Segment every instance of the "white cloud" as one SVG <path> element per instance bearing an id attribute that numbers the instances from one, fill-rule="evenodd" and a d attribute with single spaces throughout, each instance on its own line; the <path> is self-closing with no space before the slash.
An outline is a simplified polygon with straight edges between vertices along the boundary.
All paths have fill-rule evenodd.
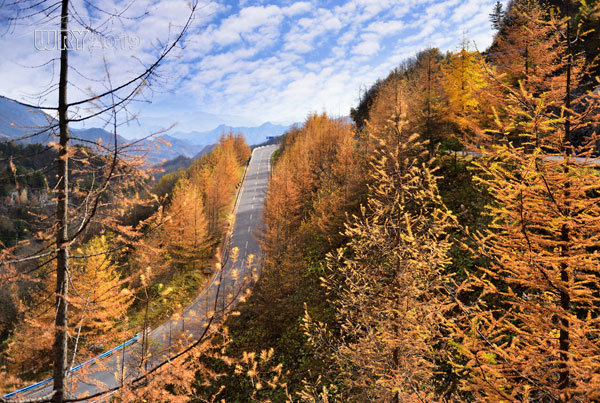
<path id="1" fill-rule="evenodd" d="M 283 11 L 285 15 L 290 16 L 294 16 L 298 14 L 306 13 L 312 9 L 312 4 L 309 2 L 296 2 L 289 6 L 284 8 Z"/>
<path id="2" fill-rule="evenodd" d="M 356 32 L 353 30 L 349 30 L 339 37 L 337 43 L 341 45 L 345 45 L 349 43 L 354 40 L 356 36 Z"/>
<path id="3" fill-rule="evenodd" d="M 283 49 L 293 51 L 299 53 L 307 53 L 313 50 L 315 40 L 327 34 L 331 34 L 339 31 L 342 27 L 341 21 L 329 10 L 321 8 L 316 10 L 313 16 L 302 18 L 296 22 L 288 33 L 284 36 L 285 42 Z"/>
<path id="4" fill-rule="evenodd" d="M 427 17 L 438 17 L 442 16 L 446 17 L 449 9 L 459 4 L 462 0 L 443 0 L 428 6 L 426 13 Z"/>
<path id="5" fill-rule="evenodd" d="M 302 120 L 309 111 L 328 111 L 334 114 L 345 114 L 357 102 L 359 89 L 370 85 L 403 60 L 429 46 L 439 46 L 442 51 L 453 50 L 459 45 L 464 31 L 482 50 L 492 41 L 488 15 L 495 0 L 342 0 L 340 5 L 327 7 L 320 1 L 263 0 L 241 1 L 237 4 L 224 0 L 206 0 L 206 7 L 201 9 L 185 48 L 177 52 L 162 68 L 167 86 L 174 93 L 160 94 L 156 97 L 166 109 L 159 114 L 153 111 L 153 123 L 171 116 L 188 116 L 190 120 L 200 110 L 239 123 L 239 118 L 254 123 L 257 119 L 282 122 Z M 139 21 L 125 21 L 123 25 L 113 27 L 141 35 L 144 39 L 143 48 L 133 52 L 106 52 L 107 59 L 118 83 L 140 69 L 138 58 L 147 63 L 156 53 L 151 46 L 154 39 L 176 32 L 184 20 L 188 9 L 187 0 L 161 0 L 150 4 L 149 14 Z M 38 92 L 52 74 L 50 67 L 32 72 L 11 62 L 17 60 L 26 64 L 39 64 L 54 55 L 36 53 L 28 43 L 30 35 L 26 30 L 15 34 L 25 37 L 13 43 L 5 38 L 0 38 L 4 51 L 0 64 L 0 94 L 19 98 L 23 92 Z M 102 78 L 102 62 L 98 54 L 72 54 L 73 67 L 93 78 Z M 130 0 L 103 0 L 102 5 L 108 9 L 114 9 Z M 130 13 L 143 13 L 147 3 L 138 0 Z M 77 86 L 85 89 L 86 81 L 71 74 Z M 85 0 L 72 0 L 75 7 L 81 7 Z M 74 86 L 70 96 L 78 97 L 78 90 Z M 160 106 L 156 104 L 147 110 L 157 111 Z M 84 13 L 84 19 L 97 17 Z"/>
<path id="6" fill-rule="evenodd" d="M 250 6 L 242 8 L 237 14 L 231 15 L 217 23 L 211 24 L 204 31 L 192 36 L 190 40 L 193 57 L 199 57 L 209 52 L 216 47 L 224 47 L 242 42 L 261 43 L 263 47 L 274 41 L 280 35 L 279 26 L 284 19 L 305 13 L 311 9 L 311 4 L 307 2 L 297 2 L 290 6 L 282 8 L 276 5 L 258 6 Z"/>
<path id="7" fill-rule="evenodd" d="M 361 42 L 353 48 L 352 52 L 357 55 L 368 56 L 376 54 L 380 50 L 379 37 L 374 34 L 362 34 L 361 37 Z"/>
<path id="8" fill-rule="evenodd" d="M 437 30 L 441 24 L 441 20 L 437 19 L 432 19 L 427 21 L 427 24 L 419 31 L 414 34 L 402 38 L 402 41 L 406 43 L 411 43 L 415 42 L 420 41 L 427 38 Z"/>
<path id="9" fill-rule="evenodd" d="M 378 34 L 383 36 L 392 35 L 401 32 L 405 28 L 405 24 L 401 21 L 397 20 L 393 20 L 389 21 L 377 21 L 370 24 L 366 29 L 368 31 L 374 32 Z"/>
<path id="10" fill-rule="evenodd" d="M 267 25 L 279 25 L 283 18 L 282 11 L 278 6 L 270 6 L 266 7 L 249 7 L 242 9 L 238 15 L 232 16 L 222 21 L 219 27 L 209 34 L 217 44 L 222 46 L 237 42 L 242 40 L 242 35 L 251 32 L 260 27 Z"/>
<path id="11" fill-rule="evenodd" d="M 480 0 L 466 0 L 459 6 L 455 9 L 451 18 L 451 21 L 456 23 L 464 21 L 468 18 L 473 16 L 473 15 L 477 14 L 484 5 Z"/>

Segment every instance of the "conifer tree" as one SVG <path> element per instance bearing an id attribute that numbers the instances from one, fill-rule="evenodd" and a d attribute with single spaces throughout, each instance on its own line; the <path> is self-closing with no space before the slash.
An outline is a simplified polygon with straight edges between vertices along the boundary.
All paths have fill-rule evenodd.
<path id="1" fill-rule="evenodd" d="M 198 185 L 185 178 L 181 178 L 174 189 L 171 203 L 168 209 L 166 221 L 164 227 L 164 238 L 166 242 L 166 251 L 171 260 L 180 268 L 188 267 L 194 270 L 198 268 L 203 260 L 207 258 L 212 251 L 208 248 L 211 243 L 208 232 L 208 225 L 205 217 L 202 196 L 202 191 Z"/>
<path id="2" fill-rule="evenodd" d="M 199 169 L 193 170 L 192 181 L 201 183 L 204 190 L 204 205 L 210 234 L 214 236 L 219 236 L 224 227 L 226 216 L 226 207 L 230 205 L 234 192 L 235 187 L 239 181 L 239 158 L 232 142 L 223 138 L 218 145 L 209 156 L 207 160 L 200 165 Z"/>
<path id="3" fill-rule="evenodd" d="M 547 17 L 554 69 L 549 76 L 546 71 L 538 71 L 549 83 L 531 93 L 522 83 L 519 92 L 510 92 L 505 116 L 497 116 L 496 134 L 504 134 L 514 129 L 519 135 L 519 142 L 510 141 L 489 147 L 477 164 L 480 170 L 478 181 L 488 189 L 494 201 L 487 208 L 492 221 L 488 231 L 476 236 L 479 255 L 486 260 L 458 289 L 459 305 L 464 315 L 464 328 L 457 333 L 461 351 L 468 360 L 463 369 L 472 376 L 463 378 L 464 386 L 479 400 L 534 401 L 594 401 L 600 398 L 600 382 L 597 359 L 599 352 L 597 336 L 600 332 L 598 282 L 600 267 L 598 252 L 600 244 L 600 206 L 598 174 L 588 163 L 591 150 L 589 141 L 575 141 L 574 132 L 598 132 L 600 98 L 585 87 L 586 72 L 581 56 L 572 50 L 578 35 L 570 17 L 551 13 Z M 467 304 L 476 295 L 480 295 L 474 305 Z"/>
<path id="4" fill-rule="evenodd" d="M 103 348 L 126 337 L 126 311 L 133 301 L 133 295 L 126 286 L 127 278 L 121 278 L 116 264 L 110 260 L 106 252 L 112 247 L 110 241 L 104 236 L 99 236 L 88 242 L 85 246 L 74 251 L 71 273 L 71 286 L 73 293 L 69 300 L 71 311 L 69 326 L 72 331 L 69 335 L 69 365 L 77 364 L 83 359 Z M 56 274 L 52 272 L 40 280 L 39 290 L 40 298 L 29 301 L 24 320 L 16 327 L 8 352 L 15 372 L 28 371 L 21 376 L 28 377 L 49 367 L 53 340 L 54 307 L 51 297 Z M 76 256 L 86 256 L 85 260 Z"/>
<path id="5" fill-rule="evenodd" d="M 511 5 L 506 14 L 508 22 L 508 28 L 496 37 L 494 48 L 494 52 L 489 55 L 490 63 L 496 67 L 496 73 L 506 75 L 501 79 L 517 91 L 522 83 L 529 91 L 538 93 L 548 89 L 550 83 L 546 79 L 553 74 L 556 67 L 553 64 L 553 43 L 551 36 L 551 28 L 545 21 L 548 13 L 538 1 L 528 0 L 518 0 Z"/>
<path id="6" fill-rule="evenodd" d="M 498 31 L 502 28 L 502 26 L 505 14 L 504 15 L 503 4 L 499 1 L 497 1 L 494 6 L 492 13 L 490 15 L 490 19 L 492 23 L 493 28 Z"/>
<path id="7" fill-rule="evenodd" d="M 297 228 L 302 216 L 302 212 L 300 208 L 302 203 L 299 186 L 293 180 L 295 171 L 292 168 L 292 164 L 289 158 L 282 158 L 277 164 L 275 171 L 271 179 L 265 205 L 265 220 L 267 224 L 267 229 L 263 235 L 263 248 L 269 251 L 266 256 L 278 256 L 280 251 L 286 248 L 284 241 L 290 238 Z"/>
<path id="8" fill-rule="evenodd" d="M 494 97 L 482 90 L 489 85 L 483 64 L 482 56 L 477 52 L 471 50 L 467 41 L 463 41 L 460 50 L 456 53 L 450 54 L 442 68 L 443 72 L 442 82 L 447 97 L 446 112 L 447 117 L 455 126 L 455 137 L 467 144 L 477 144 L 485 140 L 486 136 L 484 129 L 489 127 L 492 122 L 492 109 Z"/>
<path id="9" fill-rule="evenodd" d="M 406 105 L 401 92 L 388 88 L 390 92 L 382 91 L 374 104 L 385 102 L 388 110 L 393 111 L 382 126 L 366 125 L 374 146 L 371 156 L 370 182 L 367 206 L 362 207 L 360 216 L 354 218 L 347 226 L 344 234 L 349 240 L 347 244 L 329 257 L 328 268 L 330 273 L 325 283 L 332 296 L 341 330 L 333 355 L 342 372 L 344 399 L 355 401 L 431 401 L 435 396 L 435 364 L 441 357 L 433 347 L 442 338 L 443 315 L 447 302 L 440 272 L 449 262 L 447 233 L 454 219 L 442 202 L 437 190 L 434 169 L 425 146 L 416 134 L 410 134 L 407 128 Z M 382 99 L 383 94 L 393 94 L 391 98 Z"/>
<path id="10" fill-rule="evenodd" d="M 242 133 L 235 134 L 231 132 L 227 136 L 225 141 L 231 142 L 233 148 L 238 160 L 238 164 L 241 166 L 245 164 L 249 159 L 251 155 L 251 151 Z"/>
<path id="11" fill-rule="evenodd" d="M 445 111 L 446 96 L 442 84 L 442 56 L 437 48 L 430 48 L 417 54 L 412 74 L 408 74 L 403 87 L 408 109 L 414 111 L 408 118 L 412 130 L 419 133 L 423 139 L 429 141 L 429 148 L 432 152 L 437 144 L 449 136 L 448 120 Z"/>

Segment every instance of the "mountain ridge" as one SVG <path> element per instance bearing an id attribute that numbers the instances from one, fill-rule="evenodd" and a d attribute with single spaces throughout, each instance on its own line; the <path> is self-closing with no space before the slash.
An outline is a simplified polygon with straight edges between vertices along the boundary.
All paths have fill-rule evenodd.
<path id="1" fill-rule="evenodd" d="M 211 130 L 205 131 L 177 132 L 158 135 L 151 139 L 140 140 L 132 139 L 117 135 L 117 140 L 120 145 L 131 144 L 130 154 L 141 155 L 146 156 L 148 165 L 157 165 L 181 156 L 194 159 L 208 146 L 216 144 L 221 135 L 228 132 L 241 133 L 245 136 L 247 143 L 251 145 L 264 142 L 267 138 L 283 134 L 290 126 L 273 124 L 269 121 L 259 126 L 253 127 L 236 127 L 222 124 Z M 0 141 L 15 141 L 22 144 L 47 144 L 58 141 L 57 135 L 49 130 L 35 135 L 56 120 L 42 110 L 25 106 L 10 98 L 0 95 Z M 114 140 L 113 135 L 105 129 L 94 127 L 90 128 L 70 128 L 73 144 L 89 144 L 100 140 L 102 144 L 109 146 Z"/>
<path id="2" fill-rule="evenodd" d="M 207 145 L 216 143 L 221 134 L 230 132 L 243 134 L 248 144 L 253 145 L 263 143 L 269 137 L 279 136 L 285 133 L 292 125 L 285 125 L 275 124 L 271 122 L 266 122 L 259 126 L 232 126 L 224 124 L 220 124 L 216 128 L 206 131 L 200 131 L 184 132 L 180 131 L 171 133 L 170 136 L 180 139 L 185 140 L 197 145 Z"/>

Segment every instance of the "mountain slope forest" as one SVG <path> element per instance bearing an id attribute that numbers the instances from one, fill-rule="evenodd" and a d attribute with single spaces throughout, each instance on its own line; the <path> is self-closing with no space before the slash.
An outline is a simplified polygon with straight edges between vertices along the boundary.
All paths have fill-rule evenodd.
<path id="1" fill-rule="evenodd" d="M 494 44 L 486 53 L 477 52 L 466 39 L 459 51 L 443 54 L 436 49 L 425 49 L 367 90 L 352 114 L 354 127 L 324 115 L 309 116 L 303 126 L 286 134 L 277 153 L 266 206 L 263 242 L 267 263 L 250 299 L 228 323 L 231 356 L 272 346 L 274 362 L 286 371 L 285 388 L 261 388 L 235 374 L 222 380 L 226 401 L 243 401 L 256 392 L 262 400 L 341 401 L 429 402 L 434 401 L 595 401 L 600 399 L 599 332 L 599 177 L 596 167 L 585 164 L 595 153 L 600 114 L 600 100 L 597 62 L 600 7 L 597 2 L 551 5 L 544 2 L 517 0 L 491 14 L 497 30 Z"/>
<path id="2" fill-rule="evenodd" d="M 131 168 L 134 174 L 121 167 L 117 183 L 99 204 L 96 218 L 73 249 L 74 262 L 70 269 L 74 294 L 70 299 L 70 323 L 69 357 L 73 364 L 85 361 L 133 336 L 144 328 L 156 325 L 178 312 L 193 299 L 209 277 L 222 247 L 223 240 L 230 228 L 230 216 L 235 194 L 250 154 L 250 149 L 241 135 L 223 135 L 211 152 L 194 161 L 188 169 L 166 175 L 154 184 L 138 170 Z M 15 388 L 47 377 L 52 366 L 54 303 L 52 299 L 56 278 L 51 256 L 39 258 L 7 267 L 12 270 L 3 272 L 0 316 L 2 337 L 0 364 L 3 371 L 2 388 L 7 392 Z M 15 244 L 4 244 L 3 256 L 15 259 L 41 247 L 46 242 L 47 220 L 54 203 L 49 201 L 49 206 L 15 206 L 28 212 L 22 220 L 26 235 Z M 28 168 L 19 157 L 45 146 L 17 146 L 5 179 L 16 187 L 24 187 L 37 167 Z M 72 181 L 84 194 L 89 179 L 87 175 L 73 174 Z M 89 160 L 100 159 L 95 168 L 100 172 L 104 169 L 102 157 L 80 148 Z M 42 183 L 53 185 L 52 178 Z M 10 218 L 15 212 L 6 211 Z M 101 181 L 98 172 L 95 180 Z"/>
<path id="3" fill-rule="evenodd" d="M 345 402 L 600 402 L 600 174 L 598 168 L 600 116 L 600 0 L 511 0 L 505 8 L 500 1 L 489 16 L 496 31 L 492 47 L 480 52 L 466 37 L 458 50 L 445 53 L 429 47 L 400 65 L 366 91 L 351 112 L 352 120 L 311 113 L 302 125 L 290 127 L 274 153 L 259 242 L 263 251 L 263 265 L 254 286 L 238 294 L 241 304 L 180 352 L 136 385 L 125 385 L 112 396 L 116 401 Z M 89 174 L 74 174 L 75 201 L 84 209 L 97 209 L 93 223 L 72 219 L 72 227 L 81 228 L 82 236 L 71 247 L 73 276 L 67 337 L 69 365 L 91 357 L 180 312 L 205 284 L 212 269 L 219 269 L 223 244 L 231 225 L 236 190 L 251 152 L 242 135 L 224 134 L 216 147 L 186 168 L 166 174 L 154 184 L 138 169 L 122 162 L 106 163 L 82 146 L 73 155 L 76 169 Z M 55 328 L 53 256 L 49 212 L 41 209 L 4 225 L 2 259 L 0 387 L 6 392 L 50 375 Z M 18 164 L 18 156 L 28 154 L 19 145 L 1 165 L 7 193 L 28 183 L 46 189 L 54 185 L 35 173 L 41 167 Z M 109 170 L 117 185 L 91 205 L 85 195 L 96 191 Z M 13 263 L 38 249 L 34 259 Z"/>

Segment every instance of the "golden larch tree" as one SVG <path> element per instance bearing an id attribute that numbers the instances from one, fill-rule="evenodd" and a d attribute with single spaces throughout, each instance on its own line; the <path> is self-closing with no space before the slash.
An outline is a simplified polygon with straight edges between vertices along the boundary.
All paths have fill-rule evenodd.
<path id="1" fill-rule="evenodd" d="M 164 234 L 166 252 L 171 260 L 180 268 L 198 269 L 203 260 L 211 254 L 210 246 L 211 242 L 208 231 L 208 225 L 205 215 L 201 188 L 187 178 L 181 178 L 175 186 L 171 202 L 167 210 L 164 226 L 165 236 Z"/>
<path id="2" fill-rule="evenodd" d="M 77 250 L 73 256 L 73 265 L 70 271 L 70 280 L 73 292 L 69 300 L 71 311 L 69 326 L 69 364 L 75 364 L 92 355 L 100 348 L 104 348 L 127 337 L 127 310 L 133 301 L 133 294 L 126 286 L 129 279 L 121 277 L 117 266 L 106 253 L 113 247 L 107 236 L 98 236 Z M 40 281 L 38 296 L 27 303 L 28 308 L 22 321 L 17 326 L 8 348 L 8 354 L 15 369 L 23 370 L 26 377 L 48 368 L 53 339 L 53 321 L 55 313 L 52 297 L 55 274 L 51 273 Z"/>
<path id="3" fill-rule="evenodd" d="M 347 401 L 390 401 L 394 402 L 431 401 L 435 396 L 436 362 L 442 359 L 442 352 L 432 347 L 443 338 L 444 312 L 449 303 L 444 290 L 441 272 L 449 262 L 448 252 L 450 245 L 448 234 L 454 218 L 444 205 L 437 190 L 435 172 L 425 143 L 421 142 L 418 135 L 408 132 L 407 111 L 402 92 L 395 87 L 382 90 L 375 102 L 376 118 L 384 110 L 391 111 L 386 121 L 380 120 L 380 125 L 366 124 L 373 146 L 371 161 L 368 199 L 359 216 L 352 217 L 344 233 L 349 242 L 328 258 L 328 277 L 324 280 L 332 298 L 341 333 L 333 342 L 333 354 L 341 373 L 343 399 Z M 307 325 L 309 335 L 313 333 Z"/>
<path id="4" fill-rule="evenodd" d="M 586 71 L 581 55 L 574 53 L 573 46 L 579 36 L 570 15 L 548 13 L 545 17 L 552 43 L 553 74 L 541 69 L 537 72 L 548 80 L 547 89 L 531 93 L 522 83 L 518 92 L 511 92 L 507 99 L 506 116 L 497 116 L 496 135 L 513 131 L 518 134 L 519 142 L 510 141 L 488 147 L 478 162 L 478 181 L 488 189 L 493 201 L 487 208 L 492 221 L 487 231 L 475 236 L 478 252 L 485 262 L 458 289 L 459 305 L 464 315 L 463 328 L 455 334 L 467 363 L 461 366 L 467 375 L 462 379 L 465 389 L 478 400 L 511 401 L 595 401 L 600 399 L 600 376 L 598 335 L 600 331 L 598 280 L 600 273 L 600 185 L 597 168 L 589 164 L 590 146 L 599 127 L 600 99 L 585 83 Z M 475 304 L 466 303 L 478 295 Z"/>
<path id="5" fill-rule="evenodd" d="M 493 105 L 494 95 L 490 96 L 489 92 L 483 91 L 489 84 L 485 69 L 482 55 L 478 52 L 471 50 L 468 42 L 464 39 L 461 48 L 456 52 L 450 54 L 442 67 L 443 74 L 442 81 L 447 96 L 446 113 L 447 117 L 455 126 L 455 137 L 468 144 L 477 144 L 484 141 L 485 135 L 482 128 L 487 128 L 493 121 L 493 115 L 491 109 Z"/>

